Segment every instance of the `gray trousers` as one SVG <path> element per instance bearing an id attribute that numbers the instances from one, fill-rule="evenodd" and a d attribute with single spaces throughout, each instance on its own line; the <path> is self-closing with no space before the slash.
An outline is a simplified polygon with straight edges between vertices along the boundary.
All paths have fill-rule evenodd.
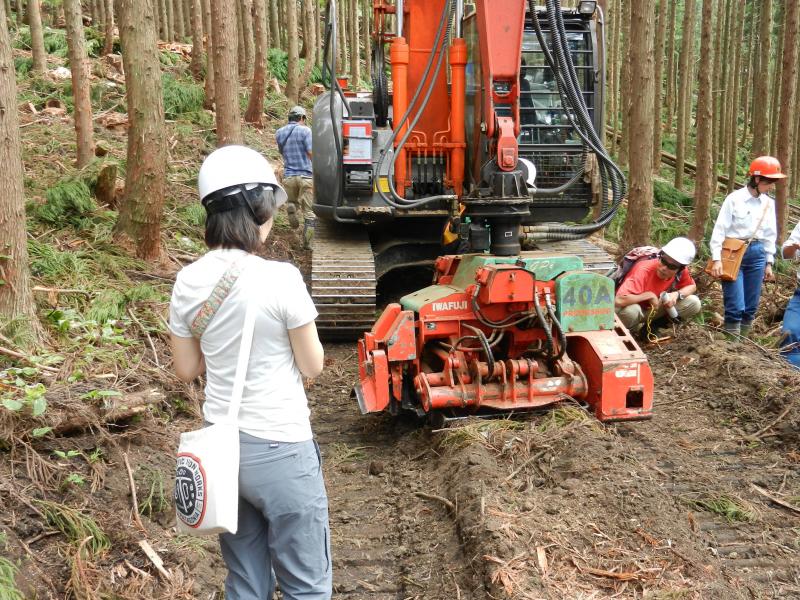
<path id="1" fill-rule="evenodd" d="M 272 600 L 275 589 L 276 578 L 285 600 L 329 600 L 332 594 L 332 569 L 327 497 L 322 474 L 319 449 L 315 441 L 288 443 L 265 440 L 240 432 L 239 511 L 237 533 L 219 535 L 222 554 L 229 572 L 225 582 L 226 600 Z"/>

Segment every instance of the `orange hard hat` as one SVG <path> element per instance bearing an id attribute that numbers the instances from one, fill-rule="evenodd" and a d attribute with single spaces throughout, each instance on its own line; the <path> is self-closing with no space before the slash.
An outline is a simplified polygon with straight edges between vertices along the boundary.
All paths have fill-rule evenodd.
<path id="1" fill-rule="evenodd" d="M 751 176 L 760 176 L 772 179 L 785 179 L 787 176 L 781 172 L 781 165 L 777 158 L 770 156 L 760 156 L 751 162 L 748 174 Z"/>

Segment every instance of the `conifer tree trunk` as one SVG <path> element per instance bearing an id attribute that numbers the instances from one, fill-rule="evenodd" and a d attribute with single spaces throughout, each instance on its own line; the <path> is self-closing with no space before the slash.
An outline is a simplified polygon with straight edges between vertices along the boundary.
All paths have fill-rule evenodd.
<path id="1" fill-rule="evenodd" d="M 205 76 L 204 97 L 203 107 L 207 109 L 213 109 L 215 102 L 215 77 L 213 41 L 211 18 L 210 0 L 201 0 L 202 10 L 203 26 L 205 34 L 206 72 Z"/>
<path id="2" fill-rule="evenodd" d="M 25 205 L 24 200 L 24 173 L 21 155 L 18 111 L 14 110 L 0 110 L 0 165 L 0 188 L 3 192 L 0 196 L 0 317 L 5 321 L 16 323 L 29 330 L 20 332 L 32 347 L 42 336 L 42 331 L 37 315 L 30 284 Z M 10 38 L 6 27 L 0 26 L 0 106 L 16 108 L 17 104 L 17 90 L 14 63 Z M 0 5 L 0 24 L 6 21 L 5 6 Z"/>
<path id="3" fill-rule="evenodd" d="M 192 0 L 191 7 L 192 50 L 191 54 L 190 71 L 194 79 L 198 81 L 202 79 L 203 62 L 203 58 L 205 50 L 204 45 L 203 27 L 202 18 L 202 5 L 201 0 Z"/>
<path id="4" fill-rule="evenodd" d="M 733 52 L 734 60 L 729 79 L 729 99 L 728 122 L 726 130 L 728 142 L 727 155 L 728 179 L 728 193 L 732 192 L 735 186 L 735 181 L 737 161 L 737 153 L 739 106 L 739 101 L 743 86 L 739 76 L 742 68 L 742 52 Z M 734 17 L 732 32 L 732 43 L 734 48 L 741 48 L 743 32 L 743 26 L 745 18 L 745 0 L 735 0 L 733 13 Z"/>
<path id="5" fill-rule="evenodd" d="M 631 129 L 629 158 L 630 162 L 630 184 L 628 196 L 628 212 L 623 231 L 623 248 L 643 245 L 649 241 L 653 194 L 652 178 L 653 130 L 652 118 L 654 89 L 653 43 L 655 7 L 652 2 L 631 2 L 630 43 L 630 116 L 629 125 Z"/>
<path id="6" fill-rule="evenodd" d="M 654 47 L 654 88 L 653 121 L 654 132 L 653 143 L 653 169 L 655 173 L 659 172 L 661 164 L 662 106 L 662 82 L 666 28 L 667 6 L 670 0 L 660 0 L 657 21 L 655 30 L 656 36 Z"/>
<path id="7" fill-rule="evenodd" d="M 46 54 L 44 46 L 43 33 L 40 8 L 40 0 L 28 0 L 27 7 L 27 16 L 30 28 L 32 57 L 33 61 L 32 70 L 35 72 L 42 73 L 47 69 L 46 58 Z"/>
<path id="8" fill-rule="evenodd" d="M 193 0 L 182 0 L 183 5 L 184 27 L 184 31 L 187 38 L 192 32 L 192 8 Z"/>
<path id="9" fill-rule="evenodd" d="M 674 186 L 678 189 L 682 189 L 686 151 L 686 140 L 691 114 L 692 65 L 694 33 L 694 16 L 695 4 L 694 0 L 686 0 L 684 7 L 684 16 L 682 26 L 682 35 L 679 73 L 680 77 L 680 83 L 677 94 L 677 102 L 676 158 Z"/>
<path id="10" fill-rule="evenodd" d="M 701 45 L 698 90 L 697 119 L 697 164 L 695 184 L 693 221 L 689 236 L 696 244 L 702 241 L 712 199 L 716 190 L 716 174 L 713 161 L 712 131 L 713 127 L 713 79 L 712 75 L 713 61 L 713 0 L 703 0 L 701 26 Z"/>
<path id="11" fill-rule="evenodd" d="M 372 4 L 368 0 L 364 0 L 362 4 L 362 34 L 364 53 L 364 78 L 369 81 L 371 77 L 372 69 L 372 59 L 371 55 L 372 51 L 371 27 L 372 9 Z"/>
<path id="12" fill-rule="evenodd" d="M 358 4 L 357 0 L 349 0 L 348 30 L 349 36 L 349 44 L 351 55 L 350 73 L 351 89 L 358 90 L 360 79 L 360 47 L 358 17 Z"/>
<path id="13" fill-rule="evenodd" d="M 152 3 L 135 0 L 118 0 L 117 11 L 124 68 L 126 77 L 126 91 L 129 119 L 125 192 L 115 230 L 115 239 L 124 243 L 128 238 L 134 242 L 137 256 L 145 260 L 156 260 L 160 255 L 167 156 L 161 74 Z"/>
<path id="14" fill-rule="evenodd" d="M 610 113 L 609 117 L 612 130 L 612 137 L 610 147 L 612 153 L 617 154 L 619 146 L 618 134 L 619 124 L 619 87 L 620 61 L 619 57 L 620 51 L 621 20 L 622 13 L 621 0 L 613 0 L 614 4 L 611 12 L 612 24 L 612 53 L 610 59 L 610 64 L 611 70 L 609 74 L 610 85 L 609 90 L 611 100 L 610 105 Z"/>
<path id="15" fill-rule="evenodd" d="M 277 0 L 267 0 L 267 5 L 269 13 L 269 20 L 270 33 L 269 37 L 273 47 L 281 47 L 281 39 L 278 25 L 279 23 L 279 17 L 278 4 Z"/>
<path id="16" fill-rule="evenodd" d="M 304 18 L 303 28 L 304 34 L 304 44 L 308 51 L 305 61 L 303 72 L 300 79 L 300 85 L 305 87 L 309 84 L 311 73 L 315 65 L 315 47 L 317 43 L 315 36 L 313 0 L 303 0 L 303 9 L 302 13 Z"/>
<path id="17" fill-rule="evenodd" d="M 800 173 L 800 152 L 795 148 L 793 151 L 793 163 L 791 171 L 792 175 L 791 182 L 791 196 L 796 197 L 800 188 L 800 176 L 797 175 Z M 794 120 L 795 118 L 793 139 L 796 145 L 800 138 L 800 111 L 795 107 L 794 114 Z M 800 99 L 800 70 L 797 77 L 797 84 L 795 88 L 795 105 Z M 798 56 L 798 69 L 800 69 L 800 56 Z"/>
<path id="18" fill-rule="evenodd" d="M 288 56 L 287 67 L 288 73 L 287 77 L 286 94 L 291 103 L 297 103 L 299 95 L 299 47 L 297 35 L 290 35 L 288 39 Z M 286 4 L 287 15 L 286 26 L 289 31 L 296 32 L 298 28 L 297 13 L 297 8 L 295 0 L 289 0 Z"/>
<path id="19" fill-rule="evenodd" d="M 337 19 L 338 27 L 338 38 L 337 42 L 340 56 L 338 61 L 339 65 L 337 71 L 340 76 L 345 75 L 349 72 L 348 50 L 347 47 L 348 41 L 347 28 L 348 18 L 347 20 L 346 0 L 339 0 L 337 7 L 338 11 Z"/>
<path id="20" fill-rule="evenodd" d="M 97 0 L 97 10 L 98 22 L 95 24 L 99 30 L 101 24 L 102 25 L 105 26 L 106 20 L 106 14 L 105 9 L 106 7 L 105 0 Z"/>
<path id="21" fill-rule="evenodd" d="M 768 154 L 773 155 L 777 155 L 776 144 L 777 141 L 776 136 L 779 130 L 776 123 L 779 116 L 779 112 L 781 89 L 780 83 L 782 78 L 782 58 L 784 51 L 785 13 L 783 3 L 777 3 L 778 13 L 776 17 L 777 48 L 774 54 L 773 66 L 770 86 L 771 88 L 770 111 L 770 116 L 768 122 Z"/>
<path id="22" fill-rule="evenodd" d="M 4 4 L 6 20 L 7 26 L 10 32 L 11 28 L 12 30 L 13 24 L 12 16 L 11 1 L 9 0 L 4 0 Z"/>
<path id="23" fill-rule="evenodd" d="M 777 157 L 789 178 L 778 181 L 776 188 L 776 211 L 778 230 L 778 239 L 783 240 L 787 233 L 789 188 L 795 173 L 791 173 L 795 140 L 793 139 L 796 104 L 795 91 L 797 86 L 798 40 L 798 30 L 800 26 L 800 4 L 796 1 L 790 1 L 785 4 L 783 52 L 781 74 L 781 98 L 776 139 Z"/>
<path id="24" fill-rule="evenodd" d="M 631 35 L 631 5 L 638 0 L 622 0 L 623 10 L 622 35 L 623 43 L 623 50 L 620 89 L 620 109 L 622 114 L 621 123 L 621 142 L 618 161 L 621 165 L 628 165 L 628 157 L 630 133 L 630 100 L 631 96 L 628 92 L 631 88 L 630 65 L 631 59 L 630 55 L 632 48 L 630 43 Z"/>
<path id="25" fill-rule="evenodd" d="M 237 61 L 238 73 L 240 81 L 246 82 L 247 65 L 246 47 L 244 33 L 243 0 L 234 0 L 236 19 L 237 45 Z"/>
<path id="26" fill-rule="evenodd" d="M 173 9 L 173 0 L 164 0 L 165 11 L 166 21 L 166 26 L 167 36 L 164 40 L 170 42 L 175 40 L 174 14 Z"/>
<path id="27" fill-rule="evenodd" d="M 254 45 L 255 61 L 251 93 L 247 109 L 244 116 L 245 121 L 253 124 L 259 128 L 263 127 L 263 111 L 266 83 L 266 68 L 267 64 L 266 55 L 269 43 L 266 16 L 265 0 L 253 0 L 253 27 L 255 40 Z"/>
<path id="28" fill-rule="evenodd" d="M 74 121 L 77 138 L 77 168 L 82 168 L 91 162 L 94 155 L 93 126 L 89 74 L 87 66 L 87 54 L 84 36 L 81 5 L 79 0 L 63 0 L 64 13 L 74 101 Z"/>
<path id="29" fill-rule="evenodd" d="M 239 85 L 237 77 L 236 36 L 236 5 L 228 0 L 211 0 L 212 39 L 215 92 L 217 135 L 217 145 L 242 144 L 242 137 L 238 96 Z"/>
<path id="30" fill-rule="evenodd" d="M 244 43 L 244 49 L 245 65 L 243 82 L 247 85 L 251 83 L 253 75 L 255 48 L 254 50 L 253 28 L 252 5 L 252 0 L 241 0 L 242 31 L 242 35 Z M 242 51 L 240 48 L 240 55 Z"/>
<path id="31" fill-rule="evenodd" d="M 160 39 L 166 41 L 170 40 L 171 33 L 169 27 L 169 21 L 167 9 L 167 4 L 169 0 L 156 0 L 158 4 L 158 18 Z"/>
<path id="32" fill-rule="evenodd" d="M 173 10 L 173 23 L 176 40 L 182 43 L 185 41 L 186 32 L 184 26 L 183 4 L 182 0 L 172 0 Z"/>
<path id="33" fill-rule="evenodd" d="M 744 146 L 750 132 L 751 116 L 750 112 L 752 103 L 753 95 L 752 91 L 754 86 L 743 86 L 742 93 L 740 110 L 743 116 L 743 125 L 741 129 L 740 145 Z M 757 60 L 758 52 L 756 51 L 757 33 L 757 28 L 754 26 L 750 28 L 747 57 L 747 70 L 745 76 L 747 80 L 756 81 L 756 77 L 753 72 L 757 65 Z"/>
<path id="34" fill-rule="evenodd" d="M 675 73 L 676 59 L 675 47 L 676 39 L 676 10 L 677 2 L 670 2 L 669 23 L 669 30 L 667 36 L 667 81 L 666 102 L 665 129 L 668 133 L 672 133 L 673 129 L 673 118 L 675 110 L 676 100 L 676 71 Z"/>
<path id="35" fill-rule="evenodd" d="M 113 53 L 114 29 L 114 21 L 113 0 L 104 0 L 105 4 L 105 14 L 106 16 L 104 34 L 104 43 L 103 54 L 105 55 Z"/>
<path id="36" fill-rule="evenodd" d="M 767 108 L 770 101 L 770 87 L 766 85 L 755 85 L 753 91 L 753 129 L 752 156 L 760 156 L 766 154 L 768 126 L 767 124 L 768 112 Z M 760 13 L 759 34 L 759 49 L 760 53 L 757 72 L 753 73 L 754 81 L 768 81 L 771 45 L 772 13 L 772 0 L 762 0 L 757 7 Z"/>

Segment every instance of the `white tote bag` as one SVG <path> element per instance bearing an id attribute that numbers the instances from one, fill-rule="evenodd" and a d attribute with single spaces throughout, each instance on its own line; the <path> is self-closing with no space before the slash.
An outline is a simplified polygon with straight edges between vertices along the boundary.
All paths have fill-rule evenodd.
<path id="1" fill-rule="evenodd" d="M 202 429 L 181 434 L 176 464 L 175 499 L 178 532 L 195 535 L 209 535 L 228 532 L 236 533 L 238 525 L 238 497 L 239 441 L 238 416 L 250 354 L 254 328 L 256 305 L 252 300 L 247 306 L 233 389 L 228 412 L 225 420 Z"/>

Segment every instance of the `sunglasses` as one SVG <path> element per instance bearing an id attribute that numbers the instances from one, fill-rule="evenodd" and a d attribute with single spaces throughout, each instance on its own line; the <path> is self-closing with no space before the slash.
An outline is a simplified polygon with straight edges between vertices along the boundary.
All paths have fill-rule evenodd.
<path id="1" fill-rule="evenodd" d="M 660 258 L 659 256 L 660 262 L 660 263 L 668 269 L 673 271 L 677 271 L 684 265 L 676 264 L 666 260 L 662 255 Z"/>

